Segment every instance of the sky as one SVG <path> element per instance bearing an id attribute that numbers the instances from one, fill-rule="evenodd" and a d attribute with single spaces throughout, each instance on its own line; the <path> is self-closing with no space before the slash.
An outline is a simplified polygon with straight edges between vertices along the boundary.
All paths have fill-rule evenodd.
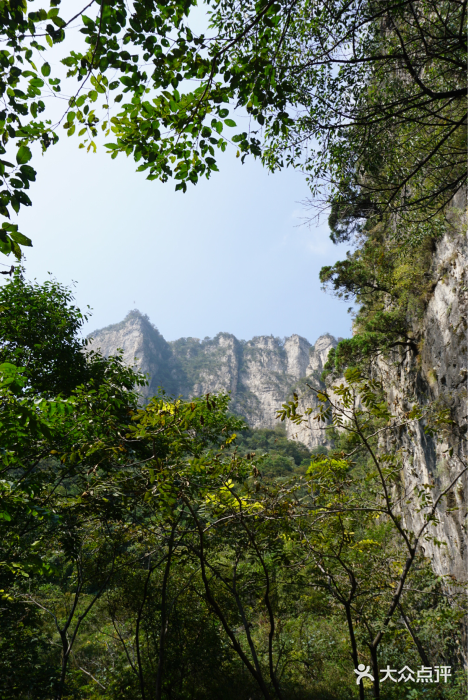
<path id="1" fill-rule="evenodd" d="M 295 332 L 313 342 L 326 331 L 336 336 L 349 336 L 351 321 L 345 304 L 322 291 L 318 276 L 320 268 L 345 256 L 346 247 L 332 245 L 325 220 L 319 228 L 300 225 L 307 213 L 301 202 L 308 196 L 304 176 L 291 170 L 271 175 L 253 158 L 243 166 L 232 151 L 220 158 L 220 172 L 190 188 L 186 194 L 174 191 L 174 182 L 146 181 L 143 173 L 137 173 L 135 163 L 123 155 L 112 161 L 102 146 L 95 155 L 77 149 L 77 140 L 62 137 L 59 143 L 34 162 L 39 176 L 29 192 L 34 206 L 22 209 L 18 217 L 21 231 L 32 238 L 34 247 L 26 251 L 26 277 L 43 281 L 49 272 L 65 285 L 76 281 L 75 295 L 79 308 L 92 307 L 93 313 L 86 332 L 120 321 L 134 307 L 146 314 L 168 341 L 181 337 L 212 337 L 222 330 L 245 340 L 257 335 L 289 336 Z"/>
<path id="2" fill-rule="evenodd" d="M 122 320 L 134 307 L 146 314 L 167 340 L 190 336 L 199 338 L 212 337 L 223 330 L 246 340 L 258 335 L 288 336 L 296 332 L 313 342 L 323 333 L 346 337 L 351 334 L 351 318 L 344 303 L 323 292 L 318 277 L 320 268 L 344 257 L 347 247 L 332 245 L 325 219 L 319 227 L 300 225 L 307 212 L 301 202 L 309 195 L 303 174 L 289 169 L 272 175 L 251 157 L 243 166 L 232 149 L 217 155 L 220 172 L 181 193 L 174 190 L 175 182 L 146 181 L 143 173 L 137 173 L 134 161 L 122 155 L 112 161 L 100 142 L 96 155 L 78 149 L 78 138 L 62 136 L 58 144 L 30 161 L 39 174 L 29 193 L 34 206 L 21 209 L 17 222 L 21 231 L 32 239 L 34 247 L 26 250 L 26 277 L 43 282 L 49 273 L 65 285 L 75 284 L 76 303 L 84 311 L 88 305 L 94 312 L 84 331 L 88 332 Z M 68 49 L 65 43 L 58 46 L 62 52 Z M 50 57 L 54 70 L 60 65 Z"/>

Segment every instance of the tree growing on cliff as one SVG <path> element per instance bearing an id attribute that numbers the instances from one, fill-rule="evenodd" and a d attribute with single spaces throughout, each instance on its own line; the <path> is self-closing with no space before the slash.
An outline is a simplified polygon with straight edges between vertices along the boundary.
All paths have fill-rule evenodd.
<path id="1" fill-rule="evenodd" d="M 457 467 L 455 476 L 433 497 L 434 483 L 428 480 L 411 487 L 405 484 L 402 474 L 403 450 L 397 448 L 397 435 L 418 423 L 430 437 L 443 441 L 453 422 L 447 409 L 433 406 L 422 409 L 416 404 L 402 415 L 395 401 L 393 410 L 388 394 L 381 383 L 364 375 L 357 367 L 346 369 L 341 382 L 315 392 L 320 403 L 315 419 L 321 421 L 331 420 L 342 450 L 327 457 L 316 455 L 308 472 L 310 500 L 300 499 L 308 518 L 297 518 L 300 541 L 310 552 L 315 570 L 315 585 L 327 587 L 332 597 L 345 611 L 355 668 L 362 656 L 358 643 L 368 650 L 373 671 L 374 698 L 380 698 L 380 646 L 398 618 L 410 632 L 423 664 L 428 664 L 428 656 L 403 611 L 415 588 L 412 579 L 420 574 L 424 543 L 430 541 L 439 547 L 444 545 L 437 537 L 434 527 L 438 525 L 440 505 L 445 500 L 449 503 L 454 491 L 468 470 L 462 449 L 456 454 L 450 449 L 450 458 Z M 277 416 L 299 425 L 307 419 L 298 410 L 298 401 L 295 399 L 283 405 Z M 463 594 L 453 607 L 459 610 L 459 636 L 462 633 Z M 412 524 L 406 523 L 408 507 L 417 514 Z M 364 685 L 360 682 L 360 699 L 365 697 Z M 463 655 L 459 655 L 458 664 L 464 664 Z M 306 409 L 306 415 L 313 413 L 314 409 Z"/>

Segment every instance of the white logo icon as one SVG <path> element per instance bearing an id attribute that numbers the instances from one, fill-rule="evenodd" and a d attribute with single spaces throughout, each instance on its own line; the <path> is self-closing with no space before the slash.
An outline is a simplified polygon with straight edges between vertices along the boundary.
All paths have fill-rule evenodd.
<path id="1" fill-rule="evenodd" d="M 359 685 L 359 684 L 363 678 L 367 678 L 371 680 L 372 681 L 374 681 L 374 677 L 370 674 L 370 666 L 367 666 L 367 667 L 363 664 L 359 664 L 357 669 L 353 669 L 355 674 L 356 672 L 357 676 L 356 684 Z"/>
<path id="2" fill-rule="evenodd" d="M 447 679 L 452 675 L 450 666 L 421 667 L 417 672 L 413 671 L 410 667 L 406 666 L 399 671 L 392 669 L 388 664 L 386 669 L 380 669 L 380 673 L 384 675 L 379 679 L 382 683 L 389 680 L 395 683 L 415 682 L 420 683 L 447 683 Z M 363 664 L 359 664 L 357 669 L 353 670 L 357 677 L 356 683 L 358 686 L 364 677 L 374 682 L 374 679 L 370 672 L 370 667 Z"/>

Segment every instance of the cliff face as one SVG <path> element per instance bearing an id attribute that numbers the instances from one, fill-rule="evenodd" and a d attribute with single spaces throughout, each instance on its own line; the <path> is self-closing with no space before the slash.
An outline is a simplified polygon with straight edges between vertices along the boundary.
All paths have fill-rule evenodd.
<path id="1" fill-rule="evenodd" d="M 155 394 L 160 386 L 173 395 L 192 396 L 218 392 L 231 392 L 232 410 L 243 416 L 252 427 L 274 427 L 276 423 L 276 410 L 296 392 L 300 397 L 301 408 L 314 404 L 314 396 L 307 386 L 307 381 L 319 385 L 320 378 L 329 350 L 337 345 L 337 340 L 329 334 L 321 336 L 313 346 L 304 338 L 295 334 L 283 340 L 269 336 L 256 337 L 246 343 L 227 333 L 220 333 L 213 339 L 184 338 L 167 343 L 147 317 L 133 310 L 122 322 L 95 332 L 91 334 L 90 350 L 100 348 L 105 356 L 114 355 L 119 347 L 123 350 L 123 359 L 127 364 L 136 366 L 150 378 L 149 386 L 143 388 L 142 394 L 145 400 Z M 324 428 L 318 428 L 311 422 L 298 428 L 287 422 L 288 437 L 299 440 L 311 448 L 327 444 Z"/>
<path id="2" fill-rule="evenodd" d="M 468 249 L 465 227 L 458 222 L 435 245 L 431 275 L 434 281 L 432 293 L 423 317 L 413 324 L 414 335 L 419 341 L 419 354 L 395 355 L 393 364 L 380 366 L 380 372 L 385 372 L 388 385 L 392 387 L 393 397 L 404 414 L 415 401 L 426 408 L 449 409 L 453 424 L 438 440 L 428 436 L 420 427 L 402 432 L 400 443 L 405 455 L 402 475 L 404 491 L 410 494 L 423 483 L 433 485 L 432 497 L 436 499 L 451 484 L 467 465 L 467 372 L 468 284 Z M 460 580 L 466 580 L 468 566 L 467 525 L 468 476 L 466 472 L 448 495 L 441 500 L 437 512 L 438 524 L 429 531 L 443 544 L 439 546 L 432 539 L 422 543 L 427 555 L 432 559 L 435 570 L 441 575 L 449 574 Z M 417 499 L 411 499 L 403 514 L 406 526 L 413 531 L 421 526 L 422 520 L 417 508 Z"/>
<path id="3" fill-rule="evenodd" d="M 158 386 L 162 384 L 168 393 L 173 393 L 176 386 L 171 370 L 172 349 L 159 332 L 150 322 L 147 316 L 133 310 L 121 323 L 111 325 L 92 334 L 88 339 L 88 350 L 95 350 L 99 349 L 105 357 L 118 353 L 117 350 L 123 350 L 123 361 L 130 366 L 135 366 L 142 372 L 149 377 L 149 385 L 142 388 L 141 392 L 145 400 L 157 393 Z"/>

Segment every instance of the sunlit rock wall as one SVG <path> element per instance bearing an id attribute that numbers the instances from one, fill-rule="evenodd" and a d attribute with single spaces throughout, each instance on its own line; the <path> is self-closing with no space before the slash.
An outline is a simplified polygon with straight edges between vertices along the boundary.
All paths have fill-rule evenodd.
<path id="1" fill-rule="evenodd" d="M 138 368 L 149 376 L 149 385 L 141 391 L 145 400 L 156 393 L 159 385 L 172 395 L 194 396 L 218 392 L 230 392 L 233 411 L 243 416 L 252 427 L 274 427 L 277 422 L 276 411 L 296 392 L 300 398 L 301 409 L 315 404 L 315 395 L 308 385 L 319 387 L 320 376 L 330 348 L 336 346 L 337 340 L 329 334 L 321 336 L 314 345 L 297 334 L 283 340 L 272 336 L 260 336 L 248 341 L 240 341 L 231 334 L 221 332 L 213 339 L 182 338 L 168 343 L 144 315 L 132 310 L 121 323 L 91 333 L 90 349 L 100 349 L 106 357 L 122 349 L 124 362 Z M 287 422 L 285 426 L 289 437 L 303 442 L 311 448 L 327 444 L 326 433 L 311 420 L 299 427 Z"/>
<path id="2" fill-rule="evenodd" d="M 405 497 L 403 511 L 406 527 L 416 532 L 423 524 L 416 491 L 423 483 L 433 485 L 433 499 L 437 498 L 456 478 L 467 464 L 467 377 L 468 279 L 468 252 L 465 211 L 466 201 L 460 196 L 455 204 L 450 222 L 444 235 L 434 245 L 430 274 L 433 280 L 432 292 L 423 317 L 413 321 L 413 334 L 418 343 L 419 353 L 394 353 L 393 362 L 380 362 L 379 374 L 384 376 L 396 406 L 402 415 L 416 402 L 425 409 L 449 409 L 453 423 L 448 431 L 437 440 L 426 434 L 422 426 L 413 426 L 402 430 L 398 443 L 405 453 L 401 487 Z M 465 473 L 448 495 L 440 501 L 437 511 L 438 525 L 429 529 L 428 534 L 444 544 L 438 546 L 433 539 L 425 540 L 423 544 L 426 554 L 432 559 L 435 570 L 441 575 L 448 575 L 465 582 L 468 578 L 467 521 L 468 475 Z"/>

